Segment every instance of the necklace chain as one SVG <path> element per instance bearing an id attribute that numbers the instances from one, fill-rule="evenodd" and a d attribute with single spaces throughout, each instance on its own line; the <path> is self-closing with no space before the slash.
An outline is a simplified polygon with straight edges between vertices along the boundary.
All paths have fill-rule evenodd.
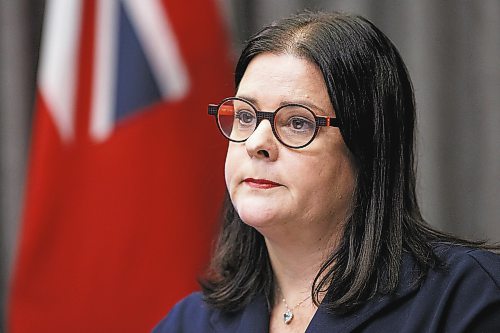
<path id="1" fill-rule="evenodd" d="M 294 310 L 298 307 L 303 303 L 308 300 L 311 296 L 310 294 L 309 296 L 304 299 L 295 305 L 294 307 L 290 308 L 287 303 L 285 298 L 283 296 L 282 301 L 287 309 L 288 310 Z"/>
<path id="2" fill-rule="evenodd" d="M 294 317 L 293 311 L 310 298 L 311 298 L 311 294 L 291 308 L 288 305 L 282 291 L 278 286 L 277 288 L 278 290 L 282 296 L 282 301 L 285 306 L 286 310 L 283 315 L 285 325 L 291 324 L 290 323 Z"/>

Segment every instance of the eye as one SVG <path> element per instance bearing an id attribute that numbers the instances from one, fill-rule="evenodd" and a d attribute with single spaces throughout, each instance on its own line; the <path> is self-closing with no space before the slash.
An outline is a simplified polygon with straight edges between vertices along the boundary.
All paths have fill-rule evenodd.
<path id="1" fill-rule="evenodd" d="M 239 119 L 240 123 L 244 125 L 248 125 L 253 123 L 255 118 L 255 116 L 252 112 L 244 110 L 240 110 L 236 112 L 235 117 L 237 119 Z"/>
<path id="2" fill-rule="evenodd" d="M 304 119 L 296 118 L 292 118 L 290 122 L 292 127 L 295 129 L 302 129 L 304 127 L 305 123 Z"/>
<path id="3" fill-rule="evenodd" d="M 293 130 L 302 131 L 309 131 L 313 129 L 315 127 L 313 123 L 308 119 L 302 117 L 296 116 L 295 117 L 291 117 L 288 121 L 288 126 L 290 126 Z"/>

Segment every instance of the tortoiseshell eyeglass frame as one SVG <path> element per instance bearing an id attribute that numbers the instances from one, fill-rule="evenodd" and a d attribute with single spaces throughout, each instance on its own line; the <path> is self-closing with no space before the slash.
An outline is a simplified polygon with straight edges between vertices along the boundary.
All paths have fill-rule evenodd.
<path id="1" fill-rule="evenodd" d="M 219 104 L 208 104 L 208 114 L 214 116 L 218 128 L 222 135 L 232 142 L 245 142 L 248 138 L 241 140 L 234 140 L 227 136 L 222 129 L 218 120 L 218 115 L 221 105 L 229 101 L 234 100 L 245 102 L 252 107 L 256 115 L 257 119 L 254 131 L 259 125 L 262 120 L 265 119 L 269 120 L 274 135 L 280 143 L 290 148 L 297 149 L 303 148 L 310 144 L 316 137 L 320 127 L 323 126 L 339 127 L 339 122 L 337 118 L 325 116 L 318 116 L 307 106 L 300 104 L 288 104 L 280 106 L 279 108 L 272 112 L 266 112 L 258 109 L 249 101 L 245 99 L 237 97 L 224 98 Z M 276 130 L 275 119 L 275 115 L 279 110 L 290 106 L 299 106 L 307 110 L 311 113 L 315 120 L 316 127 L 315 128 L 314 134 L 308 142 L 299 146 L 293 146 L 283 142 Z"/>

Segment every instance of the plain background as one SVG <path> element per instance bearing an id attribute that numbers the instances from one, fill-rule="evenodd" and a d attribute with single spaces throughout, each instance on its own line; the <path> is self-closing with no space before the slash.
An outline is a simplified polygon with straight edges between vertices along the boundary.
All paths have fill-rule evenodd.
<path id="1" fill-rule="evenodd" d="M 421 0 L 417 1 L 405 0 L 329 0 L 302 1 L 296 0 L 218 0 L 231 37 L 235 60 L 244 40 L 264 25 L 304 8 L 353 12 L 367 17 L 391 38 L 400 51 L 409 69 L 415 89 L 418 115 L 418 194 L 424 216 L 429 223 L 443 230 L 465 237 L 500 241 L 500 103 L 500 0 Z M 39 46 L 43 19 L 44 1 L 15 0 L 0 0 L 0 286 L 1 309 L 4 313 L 5 298 L 8 293 L 8 278 L 14 261 L 22 207 L 23 189 L 28 157 Z M 186 1 L 186 16 L 194 5 Z"/>

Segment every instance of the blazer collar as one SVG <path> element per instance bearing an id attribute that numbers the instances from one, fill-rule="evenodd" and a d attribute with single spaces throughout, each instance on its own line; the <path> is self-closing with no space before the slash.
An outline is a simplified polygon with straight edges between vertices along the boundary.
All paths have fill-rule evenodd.
<path id="1" fill-rule="evenodd" d="M 351 332 L 371 318 L 386 307 L 402 299 L 416 291 L 419 287 L 414 283 L 417 272 L 413 260 L 410 255 L 404 253 L 399 286 L 394 294 L 376 297 L 369 301 L 359 309 L 352 314 L 344 315 L 331 314 L 327 310 L 321 303 L 319 307 L 306 330 L 306 333 L 329 332 L 334 328 L 336 333 Z M 216 332 L 237 332 L 241 333 L 264 332 L 269 332 L 269 312 L 264 295 L 257 295 L 245 309 L 237 313 L 231 315 L 225 314 L 215 311 L 211 318 L 211 322 Z"/>
<path id="2" fill-rule="evenodd" d="M 264 295 L 258 294 L 242 311 L 232 314 L 224 314 L 219 311 L 214 312 L 210 320 L 215 332 L 233 332 L 244 333 L 267 332 L 269 331 L 269 313 L 266 300 Z"/>

